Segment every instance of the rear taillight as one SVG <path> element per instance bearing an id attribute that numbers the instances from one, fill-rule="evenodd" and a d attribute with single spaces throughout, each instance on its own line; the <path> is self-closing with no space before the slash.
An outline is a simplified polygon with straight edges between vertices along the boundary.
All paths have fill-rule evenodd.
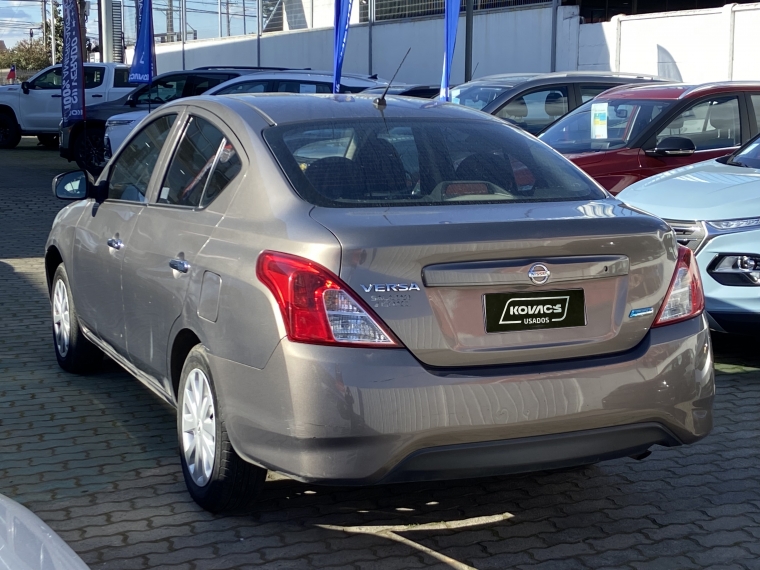
<path id="1" fill-rule="evenodd" d="M 704 309 L 704 297 L 701 280 L 696 261 L 692 252 L 689 248 L 678 245 L 678 258 L 674 275 L 662 306 L 654 322 L 653 327 L 671 324 L 692 318 L 701 314 Z"/>
<path id="2" fill-rule="evenodd" d="M 359 298 L 334 274 L 315 262 L 299 257 L 278 252 L 264 251 L 259 256 L 257 266 L 257 277 L 274 295 L 280 307 L 289 339 L 296 342 L 345 346 L 399 347 L 400 343 L 366 304 Z"/>

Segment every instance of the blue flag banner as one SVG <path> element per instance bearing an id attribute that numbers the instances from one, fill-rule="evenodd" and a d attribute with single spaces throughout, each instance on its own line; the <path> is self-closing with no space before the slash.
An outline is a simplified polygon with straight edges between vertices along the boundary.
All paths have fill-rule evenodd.
<path id="1" fill-rule="evenodd" d="M 85 81 L 83 65 L 83 49 L 77 0 L 63 0 L 62 5 L 63 31 L 62 62 L 62 91 L 61 95 L 63 128 L 85 119 L 84 85 Z"/>
<path id="2" fill-rule="evenodd" d="M 129 83 L 143 83 L 150 84 L 155 74 L 154 42 L 152 8 L 152 4 L 151 0 L 142 0 L 138 27 L 138 34 L 132 63 L 130 68 L 129 79 Z"/>
<path id="3" fill-rule="evenodd" d="M 344 58 L 349 26 L 350 17 L 352 6 L 352 0 L 335 0 L 334 37 L 334 68 L 333 93 L 339 93 L 342 67 Z"/>
<path id="4" fill-rule="evenodd" d="M 446 101 L 450 101 L 450 81 L 451 69 L 455 48 L 460 6 L 460 0 L 445 0 L 445 50 L 444 54 L 442 78 L 439 98 Z"/>

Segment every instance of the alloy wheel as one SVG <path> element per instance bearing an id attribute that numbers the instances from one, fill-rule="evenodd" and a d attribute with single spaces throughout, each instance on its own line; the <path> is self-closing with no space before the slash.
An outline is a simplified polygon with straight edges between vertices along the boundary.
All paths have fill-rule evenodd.
<path id="1" fill-rule="evenodd" d="M 71 329 L 70 324 L 70 313 L 67 289 L 63 280 L 59 279 L 56 283 L 54 290 L 53 301 L 53 317 L 54 335 L 57 348 L 59 355 L 64 358 L 68 355 Z"/>
<path id="2" fill-rule="evenodd" d="M 208 378 L 204 372 L 198 368 L 194 368 L 188 375 L 185 385 L 182 400 L 181 419 L 182 431 L 182 450 L 189 473 L 194 483 L 200 487 L 206 486 L 211 477 L 214 466 L 216 437 L 216 418 L 212 393 Z"/>

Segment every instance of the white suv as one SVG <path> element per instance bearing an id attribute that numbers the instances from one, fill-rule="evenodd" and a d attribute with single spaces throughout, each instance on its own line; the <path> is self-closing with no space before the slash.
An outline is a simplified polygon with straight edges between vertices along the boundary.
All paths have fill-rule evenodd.
<path id="1" fill-rule="evenodd" d="M 58 144 L 59 125 L 62 118 L 61 65 L 55 65 L 42 70 L 27 82 L 0 87 L 0 148 L 8 149 L 17 146 L 22 135 L 36 135 L 43 144 L 54 147 Z M 85 105 L 91 105 L 120 98 L 132 91 L 137 86 L 128 82 L 129 68 L 125 65 L 109 63 L 84 63 L 85 85 Z"/>
<path id="2" fill-rule="evenodd" d="M 266 70 L 268 71 L 255 72 L 229 80 L 205 92 L 204 95 L 246 94 L 275 92 L 284 93 L 332 93 L 333 72 L 304 70 Z M 110 158 L 111 154 L 117 150 L 138 123 L 149 113 L 146 109 L 112 116 L 106 122 L 106 129 L 104 138 L 106 159 Z M 368 89 L 387 86 L 387 82 L 374 76 L 366 76 L 348 73 L 341 76 L 341 92 L 350 93 L 361 92 Z"/>

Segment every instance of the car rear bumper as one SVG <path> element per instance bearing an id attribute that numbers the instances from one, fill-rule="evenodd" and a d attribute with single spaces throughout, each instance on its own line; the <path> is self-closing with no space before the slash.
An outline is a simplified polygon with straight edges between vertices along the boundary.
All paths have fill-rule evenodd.
<path id="1" fill-rule="evenodd" d="M 503 474 L 569 466 L 642 453 L 654 444 L 670 446 L 694 442 L 711 431 L 714 384 L 710 338 L 705 317 L 651 330 L 639 346 L 623 354 L 592 359 L 459 369 L 432 369 L 424 367 L 406 350 L 339 348 L 281 342 L 263 371 L 212 356 L 210 362 L 231 442 L 237 453 L 247 460 L 304 481 L 350 484 L 442 479 Z"/>

